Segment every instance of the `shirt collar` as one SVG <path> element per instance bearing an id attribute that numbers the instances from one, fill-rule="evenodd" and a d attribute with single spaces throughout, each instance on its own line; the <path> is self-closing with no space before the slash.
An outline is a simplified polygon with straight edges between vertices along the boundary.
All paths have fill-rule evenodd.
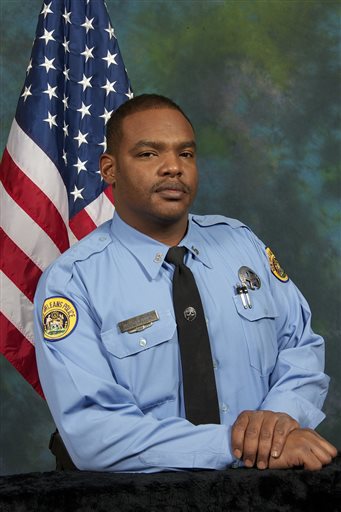
<path id="1" fill-rule="evenodd" d="M 140 232 L 124 222 L 115 211 L 111 225 L 111 235 L 113 239 L 117 239 L 141 264 L 152 279 L 155 279 L 159 272 L 169 248 L 170 247 Z M 189 215 L 188 231 L 183 239 L 179 244 L 186 247 L 193 257 L 198 260 L 206 266 L 210 268 L 212 267 L 203 243 L 204 239 L 196 233 L 197 229 L 196 225 L 192 223 L 192 215 Z"/>
<path id="2" fill-rule="evenodd" d="M 207 242 L 203 236 L 201 232 L 199 232 L 200 228 L 193 221 L 193 216 L 191 213 L 189 216 L 188 229 L 186 234 L 182 241 L 178 244 L 186 247 L 190 253 L 192 253 L 193 257 L 198 260 L 202 263 L 209 268 L 213 268 L 207 251 Z"/>

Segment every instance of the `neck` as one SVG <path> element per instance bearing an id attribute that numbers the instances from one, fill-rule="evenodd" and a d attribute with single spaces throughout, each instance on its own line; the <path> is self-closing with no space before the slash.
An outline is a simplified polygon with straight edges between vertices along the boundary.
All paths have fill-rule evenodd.
<path id="1" fill-rule="evenodd" d="M 145 232 L 146 235 L 166 245 L 170 246 L 177 246 L 184 237 L 187 231 L 188 218 L 184 226 L 173 226 L 175 225 L 167 226 L 164 225 L 161 229 L 150 230 L 149 232 Z"/>
<path id="2" fill-rule="evenodd" d="M 163 244 L 170 246 L 176 246 L 184 237 L 187 231 L 188 221 L 188 216 L 180 219 L 176 222 L 169 222 L 165 221 L 144 223 L 131 221 L 121 216 L 122 220 L 138 231 L 155 240 Z"/>

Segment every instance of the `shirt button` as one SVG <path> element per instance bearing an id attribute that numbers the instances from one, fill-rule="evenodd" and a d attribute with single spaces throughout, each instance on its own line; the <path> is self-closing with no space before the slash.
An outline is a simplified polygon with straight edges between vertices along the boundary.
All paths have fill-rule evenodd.
<path id="1" fill-rule="evenodd" d="M 161 253 L 156 253 L 155 257 L 154 258 L 154 262 L 157 263 L 161 262 L 163 257 L 163 254 Z"/>
<path id="2" fill-rule="evenodd" d="M 100 238 L 99 236 L 99 241 L 103 242 L 104 241 L 106 240 L 106 237 L 102 236 Z"/>
<path id="3" fill-rule="evenodd" d="M 222 403 L 220 407 L 221 412 L 223 413 L 227 413 L 229 408 L 228 407 L 225 403 Z"/>
<path id="4" fill-rule="evenodd" d="M 213 368 L 216 369 L 218 368 L 218 364 L 216 360 L 213 360 Z"/>
<path id="5" fill-rule="evenodd" d="M 141 338 L 139 342 L 139 345 L 142 347 L 146 347 L 147 343 L 146 339 L 142 338 Z"/>

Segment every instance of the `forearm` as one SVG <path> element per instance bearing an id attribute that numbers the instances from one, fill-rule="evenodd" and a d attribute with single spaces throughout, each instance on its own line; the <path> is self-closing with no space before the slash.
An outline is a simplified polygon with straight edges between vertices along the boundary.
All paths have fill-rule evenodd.
<path id="1" fill-rule="evenodd" d="M 52 413 L 72 460 L 79 469 L 85 470 L 131 472 L 153 472 L 167 470 L 196 469 L 222 469 L 231 464 L 233 459 L 231 452 L 230 429 L 223 425 L 193 425 L 183 418 L 173 417 L 158 419 L 150 413 L 144 414 L 137 406 L 131 394 L 126 390 L 112 381 L 89 374 L 69 361 L 65 362 L 61 353 L 57 356 L 38 348 L 38 356 L 41 381 Z M 51 378 L 51 374 L 55 374 L 55 382 Z M 88 393 L 91 383 L 92 395 Z M 58 386 L 58 382 L 63 382 L 63 387 Z"/>

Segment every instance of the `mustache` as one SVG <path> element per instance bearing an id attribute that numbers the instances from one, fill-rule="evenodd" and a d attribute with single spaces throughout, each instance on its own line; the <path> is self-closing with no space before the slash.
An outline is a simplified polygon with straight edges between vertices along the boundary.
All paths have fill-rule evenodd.
<path id="1" fill-rule="evenodd" d="M 166 180 L 156 183 L 152 188 L 152 192 L 158 192 L 166 190 L 176 190 L 181 191 L 185 193 L 190 193 L 191 189 L 190 187 L 179 180 L 175 181 L 171 180 Z"/>

